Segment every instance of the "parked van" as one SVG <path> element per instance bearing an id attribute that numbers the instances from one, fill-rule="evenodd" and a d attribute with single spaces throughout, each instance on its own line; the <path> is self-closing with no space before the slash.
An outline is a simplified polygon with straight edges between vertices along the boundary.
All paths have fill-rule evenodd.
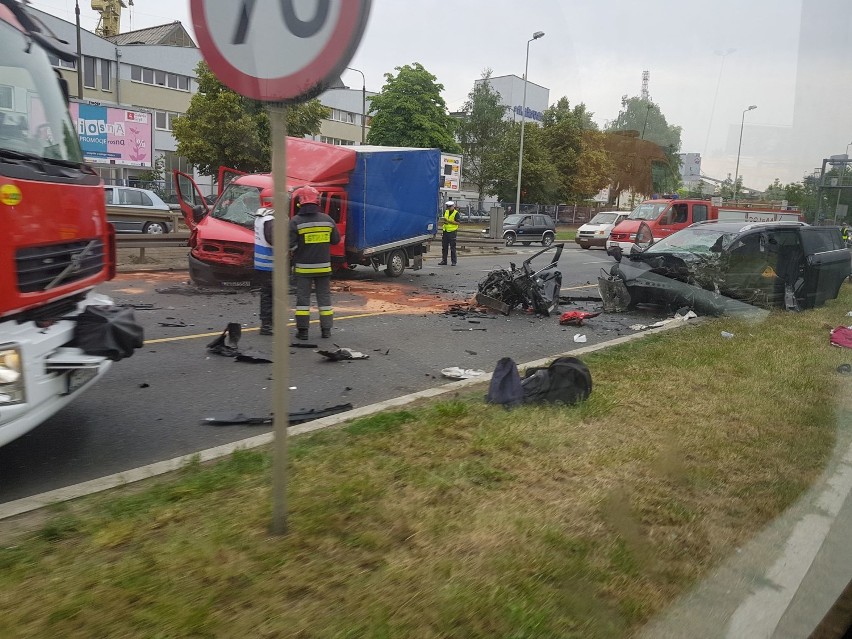
<path id="1" fill-rule="evenodd" d="M 170 232 L 173 215 L 169 206 L 154 192 L 146 189 L 117 186 L 104 186 L 108 222 L 114 225 L 117 233 L 131 233 L 162 234 Z"/>
<path id="2" fill-rule="evenodd" d="M 594 246 L 605 247 L 613 227 L 623 220 L 629 215 L 629 211 L 603 211 L 598 213 L 588 222 L 579 227 L 574 241 L 583 249 L 588 249 Z"/>

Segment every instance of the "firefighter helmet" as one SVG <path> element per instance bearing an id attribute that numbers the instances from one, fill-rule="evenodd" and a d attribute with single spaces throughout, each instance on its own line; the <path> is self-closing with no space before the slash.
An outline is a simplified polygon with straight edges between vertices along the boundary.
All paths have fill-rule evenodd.
<path id="1" fill-rule="evenodd" d="M 294 190 L 293 197 L 298 201 L 299 205 L 312 204 L 319 204 L 320 200 L 320 194 L 314 187 L 307 185 Z"/>

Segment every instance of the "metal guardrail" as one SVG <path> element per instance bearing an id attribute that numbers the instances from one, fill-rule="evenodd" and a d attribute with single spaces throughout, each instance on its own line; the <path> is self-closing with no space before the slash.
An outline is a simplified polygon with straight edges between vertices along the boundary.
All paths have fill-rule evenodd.
<path id="1" fill-rule="evenodd" d="M 190 235 L 188 232 L 180 232 L 158 235 L 134 234 L 116 234 L 116 248 L 121 249 L 136 248 L 141 249 L 162 247 L 187 247 Z"/>

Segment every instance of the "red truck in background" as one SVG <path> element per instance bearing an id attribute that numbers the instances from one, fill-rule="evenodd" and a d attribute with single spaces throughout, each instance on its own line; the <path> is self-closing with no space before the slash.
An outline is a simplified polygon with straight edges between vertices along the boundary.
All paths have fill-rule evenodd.
<path id="1" fill-rule="evenodd" d="M 79 140 L 68 110 L 68 84 L 49 62 L 48 53 L 66 60 L 76 60 L 76 55 L 28 13 L 22 3 L 12 0 L 0 0 L 0 85 L 12 90 L 12 108 L 0 112 L 0 211 L 3 232 L 0 238 L 0 446 L 24 434 L 64 407 L 107 370 L 112 362 L 105 356 L 88 354 L 74 345 L 76 320 L 90 306 L 113 306 L 110 299 L 92 292 L 95 286 L 112 278 L 115 272 L 115 233 L 106 218 L 103 184 L 98 174 L 84 163 Z"/>
<path id="2" fill-rule="evenodd" d="M 694 223 L 710 220 L 755 222 L 782 221 L 803 221 L 800 213 L 796 210 L 779 209 L 763 207 L 731 206 L 717 206 L 707 200 L 683 199 L 653 199 L 644 201 L 633 210 L 628 217 L 614 227 L 606 243 L 607 254 L 617 258 L 630 252 L 637 239 L 637 234 L 643 222 L 648 226 L 655 240 L 661 239 Z"/>

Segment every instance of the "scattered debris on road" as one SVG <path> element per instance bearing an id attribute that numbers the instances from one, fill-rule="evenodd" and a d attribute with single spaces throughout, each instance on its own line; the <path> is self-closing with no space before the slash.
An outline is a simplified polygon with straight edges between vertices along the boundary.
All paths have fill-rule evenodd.
<path id="1" fill-rule="evenodd" d="M 507 316 L 513 308 L 520 306 L 525 310 L 532 309 L 537 315 L 548 316 L 558 308 L 562 277 L 561 272 L 556 269 L 564 247 L 564 243 L 558 243 L 539 251 L 523 262 L 519 270 L 514 263 L 510 263 L 510 269 L 497 269 L 489 273 L 479 284 L 476 299 L 477 304 L 490 308 Z M 535 271 L 531 264 L 537 256 L 554 249 L 556 253 L 552 261 L 542 269 Z"/>
<path id="2" fill-rule="evenodd" d="M 292 425 L 299 424 L 347 411 L 353 409 L 353 404 L 348 402 L 324 408 L 301 409 L 288 412 L 288 423 Z M 242 413 L 234 413 L 203 418 L 201 424 L 206 425 L 222 426 L 231 425 L 269 425 L 273 423 L 273 415 L 265 416 L 249 416 Z"/>
<path id="3" fill-rule="evenodd" d="M 587 319 L 598 317 L 602 312 L 571 311 L 565 311 L 560 317 L 559 324 L 564 326 L 566 325 L 583 326 L 583 322 Z"/>
<path id="4" fill-rule="evenodd" d="M 448 368 L 442 369 L 441 374 L 445 377 L 458 380 L 468 379 L 484 375 L 486 371 L 475 369 L 465 369 L 458 367 L 450 367 Z"/>
<path id="5" fill-rule="evenodd" d="M 334 361 L 357 360 L 368 359 L 370 355 L 348 348 L 339 347 L 334 351 L 319 350 L 318 353 L 330 361 Z"/>

